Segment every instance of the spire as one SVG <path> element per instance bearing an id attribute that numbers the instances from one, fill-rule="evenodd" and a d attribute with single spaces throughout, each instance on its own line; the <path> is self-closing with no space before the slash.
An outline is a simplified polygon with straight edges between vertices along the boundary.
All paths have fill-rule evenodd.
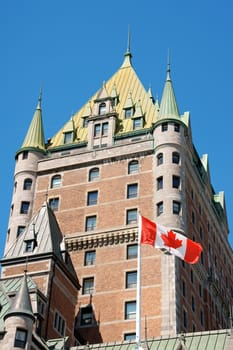
<path id="1" fill-rule="evenodd" d="M 167 71 L 167 75 L 165 84 L 163 92 L 161 101 L 159 114 L 159 118 L 179 118 L 180 116 L 173 88 L 172 83 L 170 76 L 170 54 L 168 57 Z"/>
<path id="2" fill-rule="evenodd" d="M 128 33 L 127 48 L 126 53 L 124 55 L 124 60 L 122 65 L 121 68 L 123 68 L 131 66 L 131 61 L 132 55 L 130 49 L 130 28 L 128 28 Z"/>
<path id="3" fill-rule="evenodd" d="M 45 151 L 44 132 L 43 127 L 42 116 L 41 103 L 42 95 L 42 91 L 40 91 L 40 92 L 36 109 L 32 120 L 25 138 L 23 143 L 19 151 L 23 149 L 33 149 L 41 151 Z"/>
<path id="4" fill-rule="evenodd" d="M 35 318 L 32 309 L 31 301 L 27 284 L 27 277 L 26 272 L 25 272 L 20 288 L 12 302 L 11 306 L 5 315 L 5 319 L 11 316 L 16 316 L 20 315 L 31 318 L 34 322 Z"/>

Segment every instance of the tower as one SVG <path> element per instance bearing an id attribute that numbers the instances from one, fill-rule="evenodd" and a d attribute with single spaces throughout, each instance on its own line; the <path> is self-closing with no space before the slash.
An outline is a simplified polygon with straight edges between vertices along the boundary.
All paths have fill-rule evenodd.
<path id="1" fill-rule="evenodd" d="M 61 319 L 69 321 L 69 337 L 75 337 L 81 344 L 119 341 L 135 339 L 138 224 L 138 213 L 185 235 L 193 240 L 200 241 L 203 247 L 203 253 L 198 264 L 191 266 L 173 256 L 147 246 L 142 246 L 142 315 L 147 319 L 147 337 L 171 335 L 179 333 L 226 328 L 228 323 L 228 307 L 232 302 L 233 291 L 232 272 L 233 260 L 231 248 L 228 241 L 228 227 L 224 196 L 223 192 L 215 193 L 211 181 L 207 154 L 200 157 L 193 143 L 189 112 L 180 113 L 171 79 L 169 62 L 161 101 L 154 99 L 151 88 L 145 89 L 134 70 L 129 43 L 122 64 L 108 81 L 104 82 L 100 88 L 45 145 L 40 129 L 35 127 L 39 119 L 41 125 L 41 107 L 37 109 L 22 148 L 17 152 L 15 178 L 18 184 L 12 200 L 13 210 L 9 222 L 8 238 L 3 261 L 3 279 L 21 274 L 27 257 L 28 273 L 33 275 L 45 298 L 46 309 L 44 326 L 45 338 L 55 336 L 54 324 Z M 70 297 L 69 312 L 59 305 L 59 293 Z M 33 173 L 31 192 L 28 198 L 25 192 L 24 181 L 29 178 L 29 174 Z M 19 210 L 23 198 L 30 204 L 31 212 L 26 216 Z M 30 160 L 27 164 L 23 159 L 25 150 Z M 80 288 L 77 300 L 74 293 Z"/>

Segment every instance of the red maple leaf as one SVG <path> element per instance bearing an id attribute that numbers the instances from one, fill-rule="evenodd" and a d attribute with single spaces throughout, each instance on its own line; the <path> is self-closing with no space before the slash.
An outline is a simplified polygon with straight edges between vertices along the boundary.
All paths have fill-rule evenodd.
<path id="1" fill-rule="evenodd" d="M 165 246 L 176 249 L 182 246 L 182 240 L 176 238 L 176 234 L 171 230 L 167 232 L 167 236 L 166 234 L 161 234 L 161 238 L 163 239 L 164 243 Z"/>

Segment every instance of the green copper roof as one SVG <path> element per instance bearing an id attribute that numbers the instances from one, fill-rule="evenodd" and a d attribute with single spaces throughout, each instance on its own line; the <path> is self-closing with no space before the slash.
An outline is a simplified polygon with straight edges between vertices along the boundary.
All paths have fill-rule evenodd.
<path id="1" fill-rule="evenodd" d="M 32 307 L 27 284 L 27 278 L 26 274 L 25 274 L 21 283 L 21 284 L 20 288 L 12 302 L 12 303 L 4 318 L 11 317 L 9 316 L 23 315 L 31 318 L 34 320 L 35 318 L 32 309 Z"/>
<path id="2" fill-rule="evenodd" d="M 40 94 L 37 106 L 32 120 L 25 138 L 20 150 L 29 148 L 30 149 L 34 148 L 34 149 L 42 151 L 45 151 L 44 133 L 43 126 L 42 118 L 41 101 L 41 92 Z"/>
<path id="3" fill-rule="evenodd" d="M 180 116 L 175 96 L 170 75 L 170 64 L 168 64 L 167 74 L 167 78 L 165 84 L 161 101 L 160 105 L 159 118 L 180 118 Z"/>
<path id="4" fill-rule="evenodd" d="M 231 350 L 232 348 L 233 334 L 232 336 L 230 330 L 224 329 L 226 330 L 220 330 L 205 332 L 200 332 L 177 335 L 177 336 L 162 337 L 153 339 L 148 339 L 147 341 L 143 341 L 140 348 L 142 349 L 159 350 Z M 79 346 L 72 349 L 80 350 L 97 350 L 135 350 L 136 346 L 134 340 L 129 342 L 118 343 L 100 344 L 88 344 L 88 346 Z"/>

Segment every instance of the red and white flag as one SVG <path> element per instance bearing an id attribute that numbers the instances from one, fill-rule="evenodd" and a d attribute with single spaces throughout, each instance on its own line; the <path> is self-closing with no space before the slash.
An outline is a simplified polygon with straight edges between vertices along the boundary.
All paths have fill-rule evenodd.
<path id="1" fill-rule="evenodd" d="M 147 244 L 151 245 L 156 248 L 164 249 L 168 251 L 172 254 L 191 264 L 194 264 L 198 262 L 202 249 L 201 244 L 195 242 L 182 235 L 156 223 L 151 221 L 145 217 L 141 216 L 141 229 L 141 235 L 140 244 Z"/>

